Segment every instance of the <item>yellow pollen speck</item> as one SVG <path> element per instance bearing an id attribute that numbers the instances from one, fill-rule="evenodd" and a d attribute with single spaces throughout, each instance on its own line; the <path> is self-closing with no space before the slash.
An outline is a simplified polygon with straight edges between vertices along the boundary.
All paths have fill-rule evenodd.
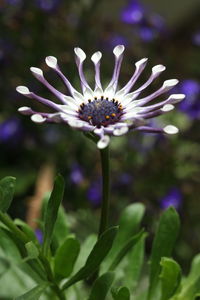
<path id="1" fill-rule="evenodd" d="M 118 107 L 120 110 L 124 107 L 120 104 Z"/>
<path id="2" fill-rule="evenodd" d="M 111 116 L 114 117 L 117 115 L 114 113 L 112 113 Z"/>
<path id="3" fill-rule="evenodd" d="M 88 120 L 91 120 L 92 118 L 92 116 L 88 116 Z"/>
<path id="4" fill-rule="evenodd" d="M 108 120 L 110 117 L 111 116 L 107 115 L 104 117 Z"/>

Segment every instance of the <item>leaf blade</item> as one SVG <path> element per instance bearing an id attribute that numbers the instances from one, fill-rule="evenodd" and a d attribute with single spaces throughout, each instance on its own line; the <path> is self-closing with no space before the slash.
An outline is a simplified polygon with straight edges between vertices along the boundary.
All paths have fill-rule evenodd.
<path id="1" fill-rule="evenodd" d="M 69 287 L 73 284 L 92 275 L 98 268 L 103 260 L 111 249 L 113 242 L 117 232 L 118 227 L 115 226 L 110 228 L 103 233 L 97 241 L 89 255 L 84 266 L 65 284 L 64 283 L 63 289 L 67 289 Z"/>
<path id="2" fill-rule="evenodd" d="M 96 280 L 91 290 L 90 296 L 89 296 L 88 300 L 104 300 L 106 297 L 107 293 L 108 293 L 111 286 L 114 280 L 114 272 L 108 272 L 106 273 L 105 273 L 98 278 Z"/>
<path id="3" fill-rule="evenodd" d="M 7 176 L 0 180 L 0 210 L 5 213 L 8 209 L 9 208 L 11 203 L 13 199 L 15 188 L 15 186 L 16 178 L 9 176 Z"/>
<path id="4" fill-rule="evenodd" d="M 178 286 L 179 287 L 181 279 L 181 269 L 178 263 L 172 259 L 170 258 L 163 257 L 161 260 L 161 267 L 162 267 L 160 276 L 161 284 L 161 291 L 162 293 L 161 300 L 167 300 L 174 295 L 177 290 Z"/>
<path id="5" fill-rule="evenodd" d="M 175 209 L 171 206 L 163 213 L 160 219 L 158 227 L 155 238 L 154 239 L 152 249 L 150 260 L 150 281 L 148 295 L 148 299 L 152 298 L 155 291 L 160 272 L 161 267 L 160 265 L 160 261 L 162 257 L 167 257 L 171 256 L 172 251 L 179 232 L 180 226 L 180 222 L 179 217 Z"/>
<path id="6" fill-rule="evenodd" d="M 32 289 L 24 294 L 20 296 L 15 298 L 15 300 L 38 300 L 39 298 L 47 287 L 48 285 L 48 283 L 46 282 L 43 283 L 36 286 Z"/>
<path id="7" fill-rule="evenodd" d="M 51 195 L 49 200 L 47 206 L 44 218 L 44 235 L 43 250 L 43 254 L 46 256 L 48 252 L 49 248 L 52 238 L 54 228 L 57 217 L 59 207 L 64 195 L 64 180 L 62 176 L 61 175 L 57 175 Z"/>
<path id="8" fill-rule="evenodd" d="M 79 254 L 80 250 L 80 244 L 76 238 L 72 236 L 69 236 L 57 250 L 55 255 L 54 266 L 54 271 L 57 277 L 62 278 L 70 277 L 69 276 L 73 270 L 74 265 Z"/>

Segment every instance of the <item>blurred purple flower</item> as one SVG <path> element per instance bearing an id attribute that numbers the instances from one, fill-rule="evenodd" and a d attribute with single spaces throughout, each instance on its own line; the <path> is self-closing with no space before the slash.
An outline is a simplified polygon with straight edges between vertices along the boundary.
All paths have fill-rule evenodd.
<path id="1" fill-rule="evenodd" d="M 109 44 L 111 48 L 112 48 L 120 44 L 127 46 L 128 45 L 128 41 L 124 36 L 117 34 L 113 34 L 109 40 Z"/>
<path id="2" fill-rule="evenodd" d="M 101 180 L 96 180 L 91 183 L 87 192 L 87 196 L 89 201 L 92 205 L 97 206 L 101 203 L 102 194 L 101 187 Z"/>
<path id="3" fill-rule="evenodd" d="M 156 35 L 156 33 L 154 29 L 148 26 L 141 26 L 139 29 L 139 35 L 142 41 L 146 42 L 150 42 L 155 39 Z"/>
<path id="4" fill-rule="evenodd" d="M 36 237 L 39 243 L 42 244 L 43 242 L 43 233 L 40 229 L 36 229 L 35 232 Z"/>
<path id="5" fill-rule="evenodd" d="M 82 182 L 84 178 L 82 169 L 81 168 L 78 164 L 74 164 L 71 169 L 70 176 L 70 180 L 73 184 L 77 185 L 81 183 Z"/>
<path id="6" fill-rule="evenodd" d="M 0 123 L 0 144 L 1 142 L 3 143 L 10 142 L 14 143 L 20 139 L 22 132 L 22 127 L 21 123 L 19 119 L 15 117 L 12 117 Z"/>
<path id="7" fill-rule="evenodd" d="M 15 5 L 20 5 L 22 2 L 22 0 L 6 0 L 6 4 Z"/>
<path id="8" fill-rule="evenodd" d="M 60 4 L 61 0 L 36 0 L 36 5 L 41 9 L 44 11 L 49 12 L 53 11 L 58 8 L 58 7 Z"/>
<path id="9" fill-rule="evenodd" d="M 179 209 L 181 205 L 182 201 L 182 195 L 179 189 L 175 187 L 171 188 L 167 194 L 167 195 L 160 199 L 160 205 L 162 209 L 165 209 L 169 207 L 169 206 L 173 206 L 177 209 Z"/>
<path id="10" fill-rule="evenodd" d="M 192 41 L 194 45 L 199 46 L 200 46 L 200 31 L 198 31 L 194 33 L 192 37 Z"/>
<path id="11" fill-rule="evenodd" d="M 166 30 L 166 25 L 165 21 L 163 17 L 157 14 L 153 13 L 149 15 L 149 22 L 153 28 L 160 32 L 162 32 Z"/>
<path id="12" fill-rule="evenodd" d="M 128 4 L 128 5 L 124 7 L 121 13 L 121 19 L 124 23 L 133 24 L 138 24 L 143 20 L 144 16 L 144 7 L 136 0 L 131 0 Z"/>
<path id="13" fill-rule="evenodd" d="M 186 95 L 186 99 L 183 100 L 182 103 L 179 104 L 179 109 L 185 113 L 192 119 L 196 119 L 200 118 L 200 84 L 196 80 L 188 79 L 183 81 L 179 87 L 179 92 L 183 93 Z"/>
<path id="14" fill-rule="evenodd" d="M 122 185 L 127 185 L 132 184 L 133 180 L 132 174 L 131 176 L 129 173 L 122 173 L 119 177 L 119 183 Z"/>
<path id="15" fill-rule="evenodd" d="M 59 142 L 62 136 L 61 132 L 58 130 L 59 129 L 51 126 L 49 126 L 44 130 L 44 134 L 43 137 L 45 142 L 50 145 L 53 145 Z"/>

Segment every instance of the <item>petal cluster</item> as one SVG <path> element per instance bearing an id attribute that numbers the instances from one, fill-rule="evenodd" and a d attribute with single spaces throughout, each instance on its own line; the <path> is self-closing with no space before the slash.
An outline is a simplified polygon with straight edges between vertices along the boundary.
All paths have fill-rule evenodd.
<path id="1" fill-rule="evenodd" d="M 98 148 L 103 149 L 109 144 L 110 136 L 119 136 L 125 134 L 130 130 L 135 130 L 156 133 L 176 134 L 178 130 L 174 125 L 168 125 L 163 128 L 154 128 L 147 125 L 147 120 L 166 113 L 172 110 L 177 102 L 181 101 L 186 96 L 183 94 L 172 94 L 167 99 L 151 104 L 154 99 L 167 92 L 177 84 L 178 80 L 174 79 L 166 80 L 159 89 L 149 95 L 141 98 L 140 95 L 166 68 L 162 65 L 157 65 L 152 68 L 151 74 L 147 81 L 138 88 L 133 91 L 133 87 L 147 64 L 147 58 L 144 58 L 135 63 L 135 70 L 131 78 L 123 88 L 118 89 L 118 81 L 123 57 L 124 49 L 124 45 L 117 45 L 113 51 L 115 59 L 115 63 L 112 77 L 107 87 L 103 89 L 100 76 L 100 65 L 102 53 L 98 51 L 92 55 L 91 59 L 94 65 L 95 75 L 95 86 L 93 90 L 88 83 L 83 70 L 83 64 L 87 56 L 81 48 L 74 48 L 75 55 L 75 59 L 78 70 L 82 92 L 78 92 L 62 72 L 56 58 L 53 56 L 46 57 L 46 64 L 55 71 L 69 91 L 70 95 L 66 95 L 58 90 L 47 81 L 41 69 L 32 66 L 30 69 L 36 79 L 40 81 L 60 102 L 59 104 L 38 95 L 31 91 L 25 86 L 19 86 L 15 89 L 20 93 L 27 97 L 35 100 L 53 109 L 53 113 L 40 112 L 36 111 L 29 107 L 21 107 L 17 110 L 24 115 L 30 115 L 32 121 L 37 123 L 50 122 L 63 122 L 74 128 L 83 131 L 91 132 L 98 136 L 99 140 L 97 144 Z M 117 114 L 105 115 L 105 121 L 102 121 L 102 115 L 103 111 L 100 110 L 101 114 L 100 122 L 96 126 L 92 121 L 92 115 L 81 118 L 80 111 L 83 111 L 83 107 L 89 108 L 89 103 L 94 114 L 99 112 L 99 108 L 100 98 L 102 101 L 102 110 L 105 106 L 106 101 L 114 102 L 116 112 L 116 105 L 120 112 L 113 120 L 111 117 Z M 98 112 L 94 111 L 95 105 L 90 105 L 92 101 L 97 101 L 98 107 Z M 111 102 L 107 107 L 112 108 Z M 98 118 L 97 114 L 94 118 Z M 89 109 L 84 110 L 89 112 Z"/>

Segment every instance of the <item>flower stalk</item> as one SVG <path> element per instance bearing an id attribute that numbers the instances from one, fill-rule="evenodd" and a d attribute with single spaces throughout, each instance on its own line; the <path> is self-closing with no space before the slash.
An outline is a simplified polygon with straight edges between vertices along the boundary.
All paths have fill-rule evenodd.
<path id="1" fill-rule="evenodd" d="M 108 225 L 109 212 L 110 200 L 110 175 L 109 156 L 109 147 L 107 147 L 105 148 L 100 150 L 101 163 L 102 171 L 102 202 L 101 213 L 99 229 L 99 236 L 98 234 L 99 238 L 103 232 L 107 229 Z"/>

